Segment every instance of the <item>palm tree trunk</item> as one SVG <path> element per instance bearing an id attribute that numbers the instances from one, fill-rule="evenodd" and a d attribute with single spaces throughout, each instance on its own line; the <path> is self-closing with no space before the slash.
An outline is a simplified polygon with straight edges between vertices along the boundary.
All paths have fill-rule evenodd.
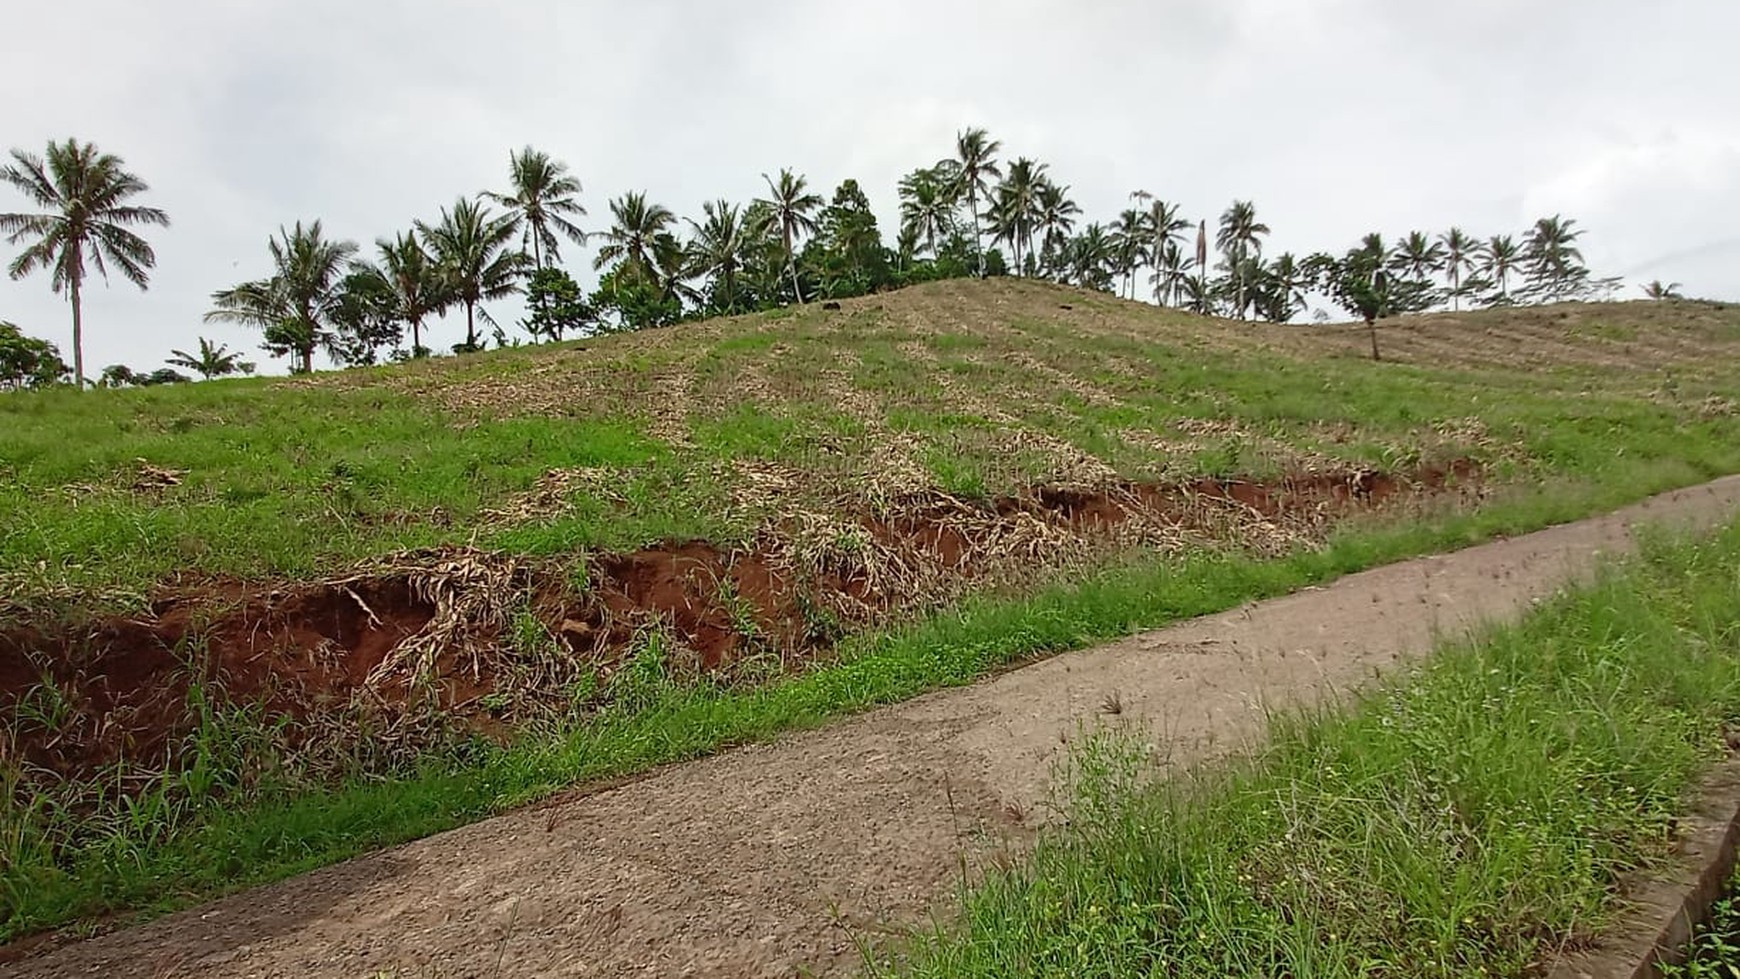
<path id="1" fill-rule="evenodd" d="M 476 349 L 474 314 L 474 302 L 470 300 L 466 300 L 467 318 L 467 346 L 468 352 Z"/>
<path id="2" fill-rule="evenodd" d="M 73 343 L 75 382 L 78 390 L 85 391 L 86 384 L 82 348 L 82 314 L 79 271 L 82 260 L 75 250 L 73 262 L 68 263 L 73 273 L 69 278 L 73 323 Z"/>
<path id="3" fill-rule="evenodd" d="M 801 305 L 805 304 L 796 269 L 794 245 L 789 227 L 785 229 L 785 245 L 788 256 L 788 266 L 797 302 Z"/>
<path id="4" fill-rule="evenodd" d="M 979 278 L 984 279 L 986 272 L 985 254 L 982 245 L 982 238 L 979 220 L 976 207 L 976 195 L 970 188 L 969 193 L 970 212 L 974 226 L 975 238 L 975 249 L 977 253 Z"/>
<path id="5" fill-rule="evenodd" d="M 418 355 L 418 352 L 422 347 L 420 339 L 420 319 L 412 319 L 410 324 L 413 334 L 413 346 L 412 355 L 414 359 Z"/>
<path id="6" fill-rule="evenodd" d="M 1381 360 L 1379 352 L 1378 341 L 1374 318 L 1368 318 L 1367 322 L 1371 345 L 1372 353 L 1372 359 L 1376 362 Z"/>

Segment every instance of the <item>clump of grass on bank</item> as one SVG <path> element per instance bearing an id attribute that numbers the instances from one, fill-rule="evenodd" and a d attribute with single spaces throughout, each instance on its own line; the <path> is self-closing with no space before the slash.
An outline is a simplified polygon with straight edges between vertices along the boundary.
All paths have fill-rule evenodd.
<path id="1" fill-rule="evenodd" d="M 1709 921 L 1697 929 L 1686 951 L 1686 961 L 1680 964 L 1659 966 L 1663 979 L 1734 979 L 1740 975 L 1740 869 L 1729 878 L 1724 895 L 1712 907 Z"/>
<path id="2" fill-rule="evenodd" d="M 1342 709 L 1274 719 L 1269 745 L 1250 758 L 1164 781 L 1151 778 L 1152 765 L 1129 735 L 1097 738 L 1077 760 L 1068 827 L 1043 837 L 1028 863 L 989 876 L 965 893 L 963 913 L 872 972 L 912 977 L 1015 976 L 1526 976 L 1566 940 L 1588 937 L 1610 918 L 1620 877 L 1664 854 L 1687 790 L 1701 769 L 1725 752 L 1724 731 L 1740 714 L 1740 522 L 1705 542 L 1656 542 L 1629 568 L 1543 608 L 1523 623 L 1441 651 L 1433 660 Z"/>
<path id="3" fill-rule="evenodd" d="M 180 772 L 162 773 L 151 801 L 167 818 L 120 801 L 99 815 L 40 808 L 0 783 L 0 801 L 11 800 L 0 821 L 0 941 L 119 912 L 159 913 L 455 827 L 586 782 L 620 776 L 826 722 L 845 713 L 902 700 L 937 687 L 970 683 L 1011 662 L 1075 648 L 1274 595 L 1392 560 L 1529 530 L 1603 509 L 1640 495 L 1637 483 L 1621 482 L 1512 493 L 1474 513 L 1448 513 L 1408 522 L 1367 522 L 1345 526 L 1327 546 L 1269 560 L 1234 551 L 1170 556 L 1138 552 L 1094 575 L 1062 581 L 1020 597 L 979 595 L 913 624 L 845 639 L 836 662 L 758 687 L 729 687 L 671 677 L 660 667 L 654 646 L 625 674 L 632 686 L 611 691 L 615 704 L 557 730 L 529 731 L 507 746 L 474 743 L 430 757 L 395 779 L 359 778 L 338 786 L 289 780 L 268 758 L 223 764 L 225 746 L 254 744 L 220 723 L 200 735 L 210 748 L 194 754 L 230 777 L 213 792 L 192 792 Z"/>

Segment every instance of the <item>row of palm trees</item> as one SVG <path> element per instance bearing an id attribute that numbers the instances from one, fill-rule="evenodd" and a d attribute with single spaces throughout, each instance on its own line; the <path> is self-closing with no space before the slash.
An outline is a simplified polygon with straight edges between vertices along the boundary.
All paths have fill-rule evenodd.
<path id="1" fill-rule="evenodd" d="M 1456 227 L 1438 236 L 1414 231 L 1392 245 L 1374 233 L 1344 255 L 1264 255 L 1270 231 L 1250 201 L 1234 201 L 1214 223 L 1186 219 L 1179 205 L 1138 189 L 1114 222 L 1079 225 L 1081 209 L 1045 163 L 1023 156 L 1004 162 L 1001 144 L 981 128 L 958 132 L 952 155 L 907 174 L 898 184 L 900 225 L 893 248 L 886 247 L 864 191 L 848 179 L 827 200 L 790 169 L 763 176 L 767 193 L 744 205 L 710 200 L 683 234 L 677 214 L 637 190 L 608 201 L 609 224 L 594 234 L 583 229 L 582 185 L 565 164 L 529 147 L 510 154 L 507 189 L 458 198 L 435 219 L 379 239 L 366 257 L 356 242 L 332 237 L 318 220 L 283 228 L 269 241 L 270 274 L 215 292 L 207 320 L 259 327 L 268 351 L 306 372 L 321 349 L 340 364 L 371 363 L 384 348 L 400 356 L 421 356 L 430 319 L 463 308 L 467 327 L 459 351 L 479 349 L 479 319 L 505 337 L 486 306 L 517 292 L 527 293 L 526 329 L 536 337 L 561 338 L 565 333 L 662 325 L 685 319 L 858 294 L 926 279 L 974 274 L 1042 277 L 1209 314 L 1291 321 L 1320 293 L 1355 315 L 1578 298 L 1611 286 L 1584 267 L 1574 220 L 1544 217 L 1523 235 L 1477 239 Z M 106 277 L 110 265 L 143 289 L 156 257 L 136 227 L 168 225 L 164 211 L 131 203 L 148 188 L 113 156 L 69 139 L 39 157 L 16 149 L 0 176 L 42 209 L 32 214 L 0 214 L 0 229 L 25 248 L 10 267 L 15 278 L 46 268 L 56 291 L 68 291 L 73 304 L 75 377 L 84 375 L 80 294 L 88 264 Z M 584 292 L 561 264 L 563 245 L 596 242 L 597 289 Z M 1353 268 L 1364 286 L 1341 289 Z"/>

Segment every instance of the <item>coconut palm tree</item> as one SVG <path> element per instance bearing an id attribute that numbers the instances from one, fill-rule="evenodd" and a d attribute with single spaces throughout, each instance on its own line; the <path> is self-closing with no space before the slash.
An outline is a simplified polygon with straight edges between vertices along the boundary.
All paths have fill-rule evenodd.
<path id="1" fill-rule="evenodd" d="M 1162 305 L 1178 305 L 1183 295 L 1184 283 L 1190 279 L 1190 272 L 1194 267 L 1194 261 L 1183 253 L 1182 238 L 1165 242 L 1160 260 L 1156 263 L 1152 279 L 1156 292 L 1156 303 Z"/>
<path id="2" fill-rule="evenodd" d="M 1061 187 L 1047 180 L 1039 188 L 1036 194 L 1038 209 L 1035 225 L 1041 236 L 1043 252 L 1061 266 L 1063 262 L 1063 252 L 1074 226 L 1074 220 L 1081 212 L 1079 206 L 1068 197 L 1068 186 Z"/>
<path id="3" fill-rule="evenodd" d="M 173 367 L 184 367 L 194 371 L 207 380 L 236 373 L 251 374 L 255 368 L 255 364 L 241 360 L 241 353 L 228 351 L 226 345 L 213 343 L 204 337 L 200 337 L 198 354 L 194 354 L 178 349 L 172 350 L 172 355 L 164 362 Z"/>
<path id="4" fill-rule="evenodd" d="M 280 228 L 279 235 L 268 243 L 274 271 L 267 277 L 213 293 L 214 308 L 205 314 L 205 321 L 237 323 L 263 329 L 267 350 L 276 355 L 293 355 L 293 371 L 311 372 L 313 351 L 320 346 L 332 350 L 334 319 L 342 313 L 343 281 L 358 245 L 350 241 L 334 241 L 325 237 L 320 220 L 305 226 L 300 221 L 291 229 Z"/>
<path id="5" fill-rule="evenodd" d="M 690 269 L 693 274 L 710 279 L 709 289 L 711 301 L 716 311 L 728 313 L 737 311 L 737 276 L 743 264 L 744 252 L 755 232 L 745 220 L 739 207 L 722 199 L 703 203 L 704 218 L 701 222 L 689 221 L 694 233 L 689 243 Z"/>
<path id="6" fill-rule="evenodd" d="M 777 228 L 782 239 L 786 261 L 797 302 L 801 304 L 805 302 L 797 272 L 795 248 L 798 238 L 806 234 L 814 234 L 818 226 L 812 214 L 824 204 L 823 197 L 806 191 L 806 178 L 795 175 L 788 169 L 782 169 L 777 183 L 764 173 L 763 177 L 769 187 L 770 197 L 755 202 L 766 207 L 771 225 Z"/>
<path id="7" fill-rule="evenodd" d="M 1235 200 L 1222 215 L 1215 243 L 1226 257 L 1229 270 L 1235 275 L 1235 303 L 1241 320 L 1245 314 L 1248 284 L 1242 272 L 1247 259 L 1261 254 L 1261 239 L 1270 233 L 1269 227 L 1257 220 L 1253 203 Z"/>
<path id="8" fill-rule="evenodd" d="M 522 252 L 529 245 L 535 271 L 545 268 L 546 261 L 560 261 L 558 235 L 583 246 L 588 235 L 571 220 L 588 214 L 575 198 L 583 191 L 580 181 L 569 173 L 567 165 L 553 160 L 547 154 L 528 146 L 510 154 L 510 193 L 484 192 L 480 197 L 504 207 L 512 219 L 516 231 L 523 227 Z"/>
<path id="9" fill-rule="evenodd" d="M 427 352 L 421 341 L 422 324 L 429 316 L 439 316 L 455 302 L 454 291 L 439 265 L 413 232 L 399 234 L 393 240 L 379 239 L 376 243 L 378 259 L 375 264 L 362 266 L 362 271 L 378 278 L 381 294 L 391 296 L 397 318 L 412 328 L 412 356 L 424 356 Z"/>
<path id="10" fill-rule="evenodd" d="M 1664 283 L 1659 280 L 1654 280 L 1642 287 L 1647 299 L 1658 301 L 1684 299 L 1684 295 L 1680 292 L 1681 284 L 1677 282 Z"/>
<path id="11" fill-rule="evenodd" d="M 1519 270 L 1523 260 L 1522 251 L 1511 235 L 1499 235 L 1491 237 L 1483 246 L 1479 257 L 1481 273 L 1498 289 L 1497 304 L 1506 304 L 1510 302 L 1508 279 Z"/>
<path id="12" fill-rule="evenodd" d="M 990 138 L 983 128 L 970 128 L 957 134 L 957 151 L 954 163 L 958 166 L 956 194 L 967 198 L 973 227 L 975 247 L 978 253 L 979 273 L 981 279 L 985 274 L 985 260 L 979 219 L 978 200 L 988 194 L 990 179 L 1001 177 L 1001 169 L 995 158 L 1001 147 L 1000 142 Z"/>
<path id="13" fill-rule="evenodd" d="M 1278 322 L 1290 321 L 1294 315 L 1308 305 L 1307 289 L 1311 279 L 1303 264 L 1293 254 L 1284 252 L 1267 268 L 1267 278 L 1276 294 L 1276 316 L 1272 317 Z"/>
<path id="14" fill-rule="evenodd" d="M 1080 287 L 1106 291 L 1111 291 L 1113 270 L 1116 258 L 1115 243 L 1103 224 L 1095 222 L 1087 225 L 1080 234 L 1069 240 L 1063 252 L 1063 257 L 1074 284 Z"/>
<path id="15" fill-rule="evenodd" d="M 508 296 L 518 289 L 517 280 L 528 264 L 529 256 L 510 247 L 519 223 L 510 215 L 495 215 L 476 201 L 460 197 L 451 209 L 443 209 L 438 222 L 433 225 L 417 222 L 417 233 L 425 248 L 434 259 L 453 301 L 465 306 L 467 323 L 466 351 L 479 349 L 476 334 L 476 314 L 480 303 Z M 493 322 L 485 311 L 485 322 Z"/>
<path id="16" fill-rule="evenodd" d="M 1022 156 L 1011 164 L 1007 175 L 997 187 L 994 223 L 999 224 L 1002 238 L 1010 243 L 1018 274 L 1025 274 L 1024 257 L 1029 256 L 1038 212 L 1038 191 L 1048 182 L 1045 173 L 1047 165 Z"/>
<path id="17" fill-rule="evenodd" d="M 940 167 L 918 169 L 902 178 L 899 187 L 901 226 L 903 231 L 910 230 L 916 240 L 922 242 L 926 251 L 935 257 L 938 238 L 945 239 L 954 229 L 957 206 L 951 187 L 952 177 Z"/>
<path id="18" fill-rule="evenodd" d="M 1588 277 L 1581 252 L 1575 243 L 1583 233 L 1574 227 L 1577 221 L 1555 215 L 1537 221 L 1524 241 L 1525 275 L 1531 293 L 1550 300 L 1560 300 L 1576 294 Z"/>
<path id="19" fill-rule="evenodd" d="M 1428 280 L 1443 268 L 1444 256 L 1444 247 L 1422 231 L 1412 231 L 1397 245 L 1389 258 L 1389 268 L 1418 282 L 1424 282 Z"/>
<path id="20" fill-rule="evenodd" d="M 86 386 L 83 359 L 82 290 L 89 262 L 107 283 L 110 263 L 142 291 L 148 287 L 148 271 L 155 266 L 155 253 L 148 242 L 128 228 L 138 226 L 168 226 L 169 219 L 163 210 L 127 203 L 150 188 L 144 181 L 126 170 L 120 157 L 100 152 L 91 144 L 69 139 L 62 143 L 49 142 L 43 157 L 13 148 L 12 163 L 0 168 L 0 179 L 20 191 L 41 211 L 36 213 L 0 213 L 0 233 L 7 234 L 9 243 L 25 247 L 8 268 L 15 281 L 39 269 L 49 269 L 51 290 L 68 292 L 72 310 L 74 373 L 79 388 Z"/>
<path id="21" fill-rule="evenodd" d="M 1112 230 L 1118 272 L 1124 281 L 1124 288 L 1129 298 L 1134 299 L 1136 270 L 1151 260 L 1149 254 L 1150 240 L 1148 232 L 1146 215 L 1141 209 L 1129 208 L 1122 212 Z"/>
<path id="22" fill-rule="evenodd" d="M 1480 247 L 1479 242 L 1459 228 L 1453 227 L 1439 237 L 1438 242 L 1442 249 L 1443 265 L 1448 277 L 1453 310 L 1458 312 L 1465 274 L 1474 270 Z"/>
<path id="23" fill-rule="evenodd" d="M 1181 246 L 1184 239 L 1183 232 L 1189 228 L 1189 222 L 1181 217 L 1180 206 L 1155 198 L 1148 203 L 1146 219 L 1149 232 L 1153 237 L 1149 255 L 1152 262 L 1158 263 L 1170 253 L 1182 257 Z M 1162 269 L 1156 263 L 1154 279 L 1157 305 L 1165 305 L 1162 293 L 1162 283 L 1171 283 L 1172 296 L 1176 297 L 1177 278 L 1163 273 Z"/>
<path id="24" fill-rule="evenodd" d="M 617 262 L 627 261 L 644 274 L 652 268 L 652 245 L 659 236 L 666 233 L 676 222 L 676 216 L 662 205 L 648 203 L 645 192 L 630 192 L 609 203 L 613 218 L 613 225 L 601 235 L 605 241 L 594 260 L 594 269 L 600 269 Z"/>

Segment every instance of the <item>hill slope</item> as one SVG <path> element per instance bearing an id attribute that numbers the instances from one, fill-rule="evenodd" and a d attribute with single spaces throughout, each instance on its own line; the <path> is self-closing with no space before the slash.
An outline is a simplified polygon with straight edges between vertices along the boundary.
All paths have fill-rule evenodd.
<path id="1" fill-rule="evenodd" d="M 450 541 L 540 555 L 628 549 L 668 537 L 744 542 L 773 515 L 849 493 L 876 501 L 933 488 L 987 500 L 1045 482 L 1259 473 L 1344 464 L 1395 468 L 1425 458 L 1470 454 L 1516 475 L 1555 473 L 1599 478 L 1618 450 L 1708 472 L 1726 467 L 1713 456 L 1740 392 L 1740 309 L 1688 303 L 1574 306 L 1423 317 L 1384 325 L 1385 364 L 1367 362 L 1364 330 L 1265 326 L 1206 320 L 1042 283 L 950 281 L 845 303 L 838 312 L 815 306 L 575 343 L 287 380 L 247 380 L 79 396 L 66 391 L 0 400 L 0 581 L 19 598 L 73 589 L 142 591 L 191 573 L 286 579 L 332 572 L 358 559 Z"/>
<path id="2" fill-rule="evenodd" d="M 99 393 L 49 392 L 0 398 L 0 739 L 0 836 L 19 855 L 0 862 L 0 891 L 14 898 L 0 938 L 114 908 L 178 900 L 430 832 L 586 778 L 610 777 L 944 683 L 964 682 L 1002 664 L 1489 533 L 1523 530 L 1740 468 L 1740 309 L 1694 303 L 1575 306 L 1420 317 L 1383 326 L 1384 363 L 1370 362 L 1365 329 L 1215 322 L 1043 283 L 941 282 L 890 294 L 618 337 L 325 375 Z M 910 623 L 972 595 L 961 615 Z"/>

